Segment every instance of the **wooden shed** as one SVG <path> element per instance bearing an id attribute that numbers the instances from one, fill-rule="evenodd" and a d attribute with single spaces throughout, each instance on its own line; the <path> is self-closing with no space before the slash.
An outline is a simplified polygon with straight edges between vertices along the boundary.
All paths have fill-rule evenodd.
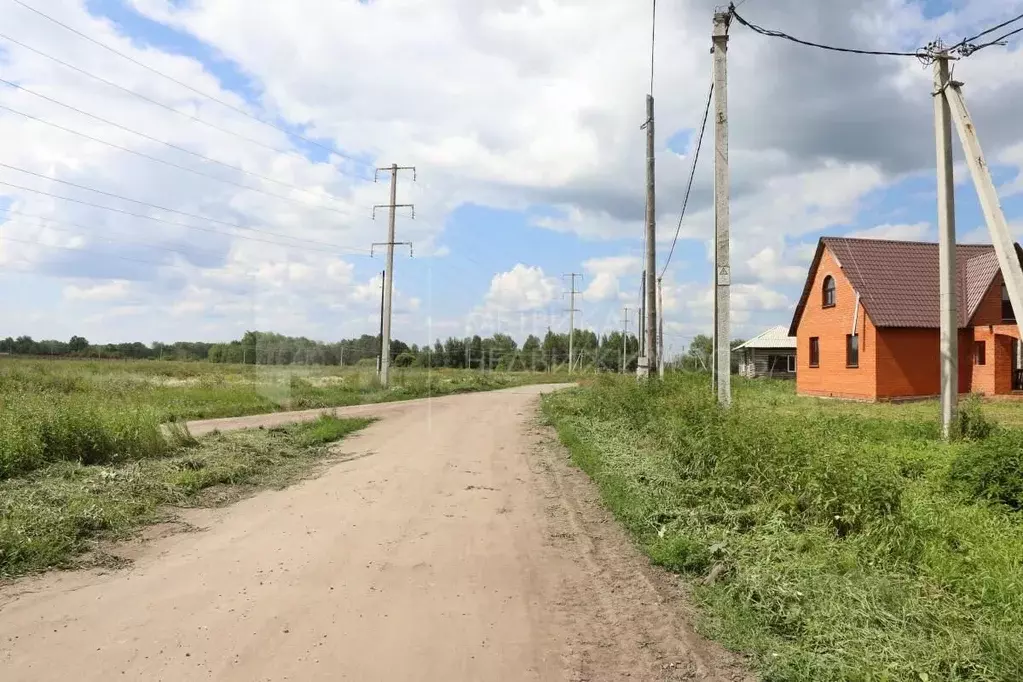
<path id="1" fill-rule="evenodd" d="M 787 327 L 777 326 L 766 331 L 734 349 L 739 358 L 739 374 L 749 378 L 763 377 L 784 378 L 796 378 L 796 367 L 797 339 L 790 335 Z"/>

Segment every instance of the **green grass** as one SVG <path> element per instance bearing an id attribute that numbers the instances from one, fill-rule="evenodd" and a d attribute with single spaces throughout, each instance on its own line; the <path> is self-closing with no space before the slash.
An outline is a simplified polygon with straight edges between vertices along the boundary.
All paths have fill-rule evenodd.
<path id="1" fill-rule="evenodd" d="M 712 403 L 707 377 L 674 376 L 664 386 L 611 378 L 589 387 L 544 397 L 544 411 L 579 465 L 597 481 L 606 502 L 654 562 L 687 576 L 702 614 L 701 630 L 732 648 L 750 654 L 765 680 L 971 680 L 1023 680 L 1023 519 L 1017 510 L 1023 498 L 1021 406 L 999 403 L 968 407 L 964 421 L 969 439 L 947 445 L 939 440 L 936 404 L 870 405 L 797 398 L 788 383 L 736 382 L 734 408 L 725 412 Z M 703 582 L 712 571 L 720 577 L 712 585 Z M 986 429 L 989 419 L 1003 426 Z"/>
<path id="2" fill-rule="evenodd" d="M 281 488 L 307 475 L 317 464 L 330 458 L 331 444 L 372 422 L 367 419 L 340 419 L 325 415 L 315 422 L 279 428 L 212 435 L 195 441 L 179 431 L 158 455 L 118 463 L 88 464 L 77 461 L 60 461 L 18 477 L 0 481 L 0 577 L 10 577 L 54 567 L 70 567 L 78 555 L 97 546 L 97 540 L 124 538 L 143 526 L 168 517 L 168 506 L 222 504 L 263 488 Z"/>
<path id="3" fill-rule="evenodd" d="M 144 361 L 31 360 L 0 357 L 0 481 L 53 463 L 116 464 L 162 454 L 167 447 L 159 425 L 171 422 L 392 401 L 496 389 L 563 379 L 563 375 L 522 373 L 485 373 L 462 370 L 395 369 L 390 389 L 381 388 L 373 369 L 328 367 L 258 367 L 245 365 Z"/>

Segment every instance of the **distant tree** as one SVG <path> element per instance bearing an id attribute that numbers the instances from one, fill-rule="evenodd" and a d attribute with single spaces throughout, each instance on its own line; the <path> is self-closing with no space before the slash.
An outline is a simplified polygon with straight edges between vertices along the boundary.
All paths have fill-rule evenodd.
<path id="1" fill-rule="evenodd" d="M 412 367 L 416 362 L 417 356 L 408 351 L 406 351 L 398 355 L 395 359 L 394 363 L 396 367 Z"/>
<path id="2" fill-rule="evenodd" d="M 68 350 L 73 353 L 81 353 L 88 350 L 89 342 L 83 337 L 75 335 L 77 336 L 72 336 L 68 343 Z"/>

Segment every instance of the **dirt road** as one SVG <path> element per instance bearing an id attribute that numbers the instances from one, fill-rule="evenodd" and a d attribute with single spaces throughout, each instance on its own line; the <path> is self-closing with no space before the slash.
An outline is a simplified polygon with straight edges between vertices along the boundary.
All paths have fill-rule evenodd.
<path id="1" fill-rule="evenodd" d="M 671 579 L 648 566 L 599 505 L 590 480 L 567 464 L 566 454 L 536 422 L 537 394 L 552 387 L 527 387 L 498 392 L 339 410 L 383 419 L 340 445 L 349 458 L 316 477 L 283 491 L 263 493 L 225 509 L 202 513 L 200 531 L 166 535 L 136 548 L 129 569 L 49 574 L 0 589 L 0 676 L 4 681 L 235 680 L 473 681 L 746 679 L 721 650 L 695 636 L 685 621 L 685 605 Z"/>

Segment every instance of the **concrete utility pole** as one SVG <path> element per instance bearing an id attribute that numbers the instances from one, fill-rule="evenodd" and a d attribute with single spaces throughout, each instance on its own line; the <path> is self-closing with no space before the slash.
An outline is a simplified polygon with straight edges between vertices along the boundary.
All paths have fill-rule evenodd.
<path id="1" fill-rule="evenodd" d="M 939 235 L 941 406 L 942 434 L 945 439 L 949 438 L 956 415 L 958 396 L 958 329 L 956 287 L 956 236 L 951 112 L 945 93 L 950 81 L 948 57 L 940 54 L 934 61 L 934 98 L 937 162 L 938 231 Z"/>
<path id="2" fill-rule="evenodd" d="M 658 277 L 657 282 L 657 309 L 660 313 L 658 317 L 658 338 L 657 347 L 658 351 L 657 366 L 659 374 L 659 378 L 663 380 L 665 372 L 664 361 L 664 335 L 663 337 L 664 327 L 662 279 Z"/>
<path id="3" fill-rule="evenodd" d="M 383 386 L 387 387 L 389 382 L 391 325 L 392 315 L 393 277 L 394 263 L 394 246 L 399 245 L 409 245 L 411 254 L 411 242 L 395 242 L 395 221 L 397 208 L 410 208 L 414 219 L 415 213 L 413 204 L 397 204 L 397 182 L 398 172 L 402 170 L 411 170 L 415 181 L 415 166 L 402 167 L 393 164 L 389 167 L 376 169 L 375 182 L 382 171 L 391 173 L 390 196 L 390 203 L 385 205 L 375 205 L 373 211 L 374 219 L 377 208 L 389 208 L 388 240 L 384 244 L 377 243 L 372 246 L 387 245 L 387 260 L 385 272 L 384 295 L 384 304 L 385 310 L 382 316 L 382 351 L 380 367 L 380 379 Z"/>
<path id="4" fill-rule="evenodd" d="M 657 328 L 657 310 L 655 294 L 656 252 L 656 208 L 655 185 L 655 144 L 654 99 L 651 93 L 647 96 L 646 147 L 647 154 L 646 225 L 646 237 L 643 306 L 643 322 L 644 333 L 641 343 L 641 356 L 638 369 L 639 376 L 648 376 L 656 366 L 657 350 L 656 332 Z"/>
<path id="5" fill-rule="evenodd" d="M 569 374 L 574 370 L 574 316 L 576 312 L 581 312 L 575 308 L 575 298 L 578 292 L 575 287 L 576 277 L 583 278 L 583 275 L 578 273 L 570 273 L 563 275 L 563 278 L 571 278 L 571 290 L 562 295 L 570 295 L 570 307 L 568 311 L 570 316 L 569 353 Z"/>
<path id="6" fill-rule="evenodd" d="M 626 307 L 623 310 L 623 322 L 622 335 L 623 339 L 622 344 L 622 360 L 621 373 L 625 375 L 627 364 L 627 342 L 628 326 L 629 322 L 628 317 L 630 308 Z"/>
<path id="7" fill-rule="evenodd" d="M 644 270 L 642 275 L 640 296 L 639 313 L 639 318 L 637 321 L 637 335 L 639 344 L 638 374 L 643 377 L 644 358 L 646 355 L 647 340 L 645 332 L 646 310 L 646 271 Z"/>
<path id="8" fill-rule="evenodd" d="M 386 289 L 385 285 L 386 277 L 386 270 L 381 271 L 381 293 L 380 316 L 380 326 L 379 337 L 380 343 L 378 351 L 378 358 L 377 367 L 378 375 L 382 370 L 382 364 L 384 355 L 383 348 L 383 330 L 384 324 L 385 302 L 384 294 Z"/>
<path id="9" fill-rule="evenodd" d="M 727 73 L 727 49 L 730 15 L 727 11 L 714 14 L 713 41 L 713 67 L 715 110 L 715 253 L 714 343 L 713 380 L 719 404 L 728 407 L 731 403 L 730 369 L 731 365 L 730 332 L 730 221 L 729 205 L 730 197 L 728 154 Z"/>

